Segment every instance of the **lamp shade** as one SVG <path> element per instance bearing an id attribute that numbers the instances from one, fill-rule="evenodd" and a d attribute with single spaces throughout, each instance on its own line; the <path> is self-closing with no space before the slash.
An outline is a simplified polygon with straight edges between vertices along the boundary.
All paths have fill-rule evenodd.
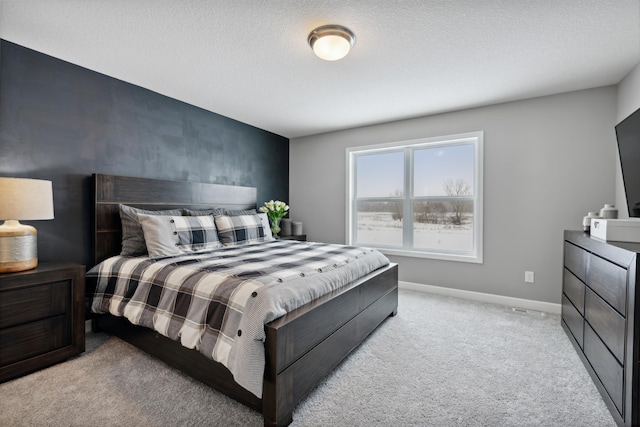
<path id="1" fill-rule="evenodd" d="M 0 220 L 48 220 L 54 218 L 53 194 L 51 181 L 34 179 L 0 177 Z"/>

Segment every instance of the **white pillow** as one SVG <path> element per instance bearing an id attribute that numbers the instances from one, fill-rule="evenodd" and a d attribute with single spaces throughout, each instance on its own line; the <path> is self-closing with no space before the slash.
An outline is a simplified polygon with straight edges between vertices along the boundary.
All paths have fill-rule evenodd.
<path id="1" fill-rule="evenodd" d="M 222 246 L 219 240 L 213 217 L 209 216 L 165 216 L 138 214 L 138 218 L 143 230 L 146 246 L 150 257 L 172 256 L 202 250 L 208 250 L 218 248 Z"/>
<path id="2" fill-rule="evenodd" d="M 156 215 L 162 215 L 166 216 L 175 215 L 183 215 L 180 209 L 156 211 L 145 210 L 121 204 L 119 208 L 122 226 L 122 246 L 121 255 L 126 256 L 135 256 L 145 254 L 146 251 L 143 231 L 137 218 L 137 214 Z"/>

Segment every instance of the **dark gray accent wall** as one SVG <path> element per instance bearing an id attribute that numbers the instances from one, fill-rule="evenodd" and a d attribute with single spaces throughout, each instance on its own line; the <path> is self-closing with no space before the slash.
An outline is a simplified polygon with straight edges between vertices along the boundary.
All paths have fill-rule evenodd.
<path id="1" fill-rule="evenodd" d="M 55 220 L 27 222 L 38 228 L 38 248 L 40 261 L 75 261 L 91 266 L 92 246 L 91 175 L 95 173 L 249 186 L 257 187 L 258 203 L 271 199 L 288 200 L 289 139 L 110 77 L 3 40 L 0 44 L 0 176 L 24 177 L 53 180 Z"/>

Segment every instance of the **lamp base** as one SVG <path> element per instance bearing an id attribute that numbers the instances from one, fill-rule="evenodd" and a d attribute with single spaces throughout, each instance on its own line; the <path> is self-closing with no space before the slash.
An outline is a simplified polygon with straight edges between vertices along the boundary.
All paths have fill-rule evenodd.
<path id="1" fill-rule="evenodd" d="M 18 272 L 36 268 L 38 263 L 37 254 L 37 232 L 35 228 L 31 226 L 21 224 L 17 221 L 13 220 L 6 220 L 0 227 L 0 273 Z"/>

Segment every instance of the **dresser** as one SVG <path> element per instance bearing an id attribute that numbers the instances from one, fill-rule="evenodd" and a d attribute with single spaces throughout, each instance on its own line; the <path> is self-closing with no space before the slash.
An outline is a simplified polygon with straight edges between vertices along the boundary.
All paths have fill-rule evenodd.
<path id="1" fill-rule="evenodd" d="M 638 288 L 638 268 L 640 244 L 617 242 L 606 242 L 593 238 L 580 231 L 564 231 L 564 255 L 562 309 L 562 325 L 618 425 L 633 426 L 640 424 L 639 383 L 640 344 L 638 323 L 640 316 L 634 309 Z"/>
<path id="2" fill-rule="evenodd" d="M 0 274 L 0 382 L 8 380 L 57 363 L 85 351 L 84 292 L 84 266 L 71 263 L 41 263 L 37 268 L 23 272 Z"/>

